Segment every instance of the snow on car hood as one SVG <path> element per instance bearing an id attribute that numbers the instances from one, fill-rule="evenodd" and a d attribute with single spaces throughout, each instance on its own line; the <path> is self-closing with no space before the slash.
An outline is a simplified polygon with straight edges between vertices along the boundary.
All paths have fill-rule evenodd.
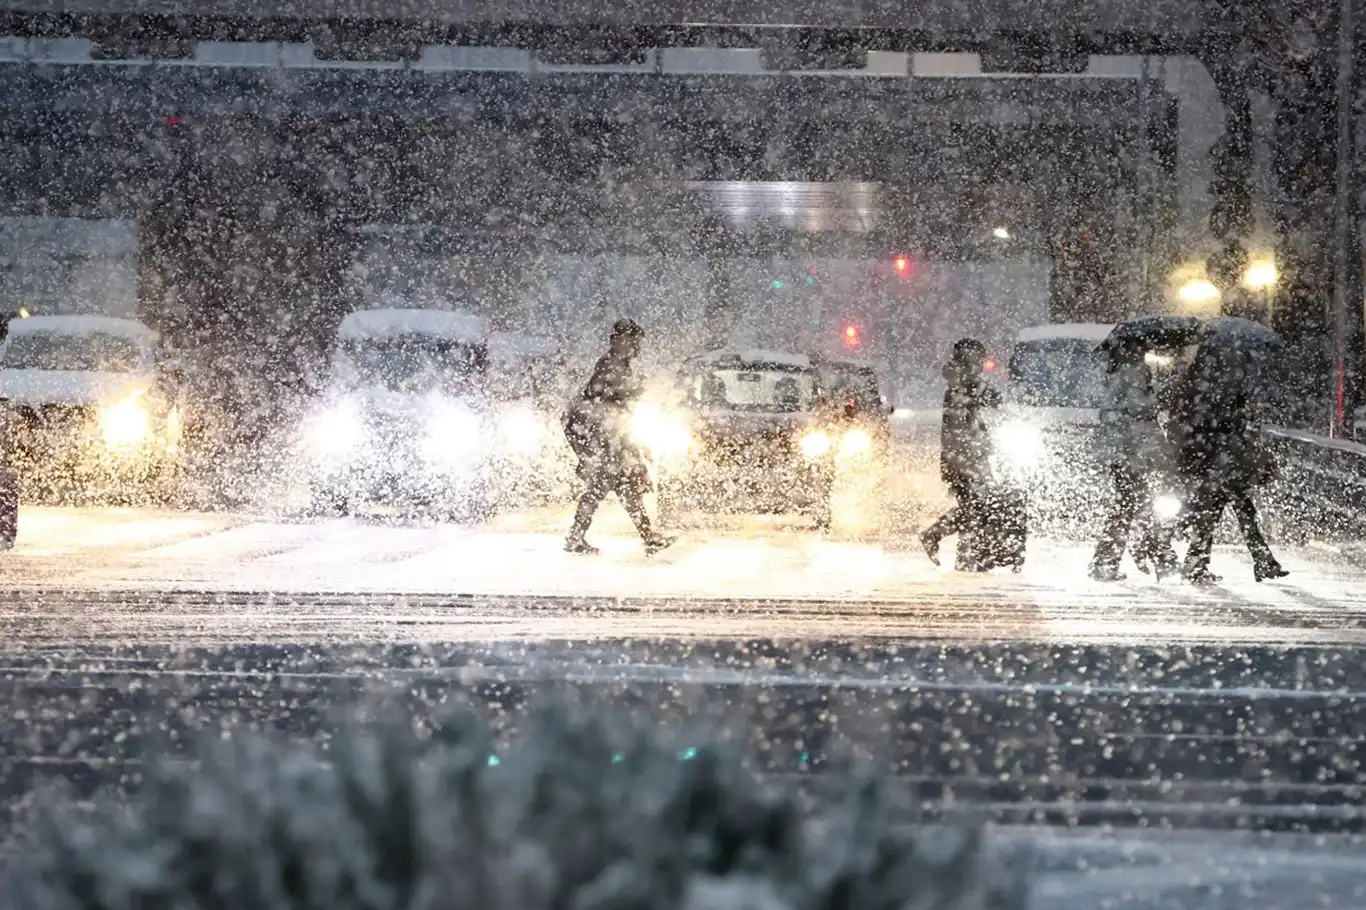
<path id="1" fill-rule="evenodd" d="M 114 402 L 136 389 L 148 387 L 152 382 L 149 376 L 127 373 L 81 371 L 0 370 L 0 397 L 16 404 L 38 405 L 51 404 L 82 405 L 102 405 Z"/>

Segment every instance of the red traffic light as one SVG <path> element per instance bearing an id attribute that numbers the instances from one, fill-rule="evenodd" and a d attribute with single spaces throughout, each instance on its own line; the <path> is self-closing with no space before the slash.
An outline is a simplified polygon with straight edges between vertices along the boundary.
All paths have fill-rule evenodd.
<path id="1" fill-rule="evenodd" d="M 861 341 L 861 333 L 857 324 L 851 323 L 847 323 L 843 329 L 842 336 L 845 347 L 854 348 L 858 347 Z"/>
<path id="2" fill-rule="evenodd" d="M 893 271 L 898 275 L 904 276 L 910 274 L 912 269 L 912 263 L 909 257 L 904 255 L 899 255 L 894 257 L 892 263 Z"/>

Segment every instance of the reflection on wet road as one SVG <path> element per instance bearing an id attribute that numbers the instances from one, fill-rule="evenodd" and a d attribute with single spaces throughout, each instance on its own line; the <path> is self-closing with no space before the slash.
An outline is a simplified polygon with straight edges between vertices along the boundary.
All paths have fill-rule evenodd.
<path id="1" fill-rule="evenodd" d="M 1358 827 L 1361 816 L 1357 788 L 1366 748 L 1366 671 L 1356 649 L 1363 641 L 1362 571 L 1315 549 L 1287 553 L 1288 583 L 1261 587 L 1234 550 L 1220 554 L 1226 586 L 1202 591 L 1140 579 L 1107 588 L 1084 579 L 1086 547 L 1040 541 L 1024 574 L 969 577 L 935 568 L 915 549 L 894 541 L 824 539 L 798 529 L 743 525 L 687 534 L 678 549 L 651 560 L 612 522 L 600 532 L 601 558 L 573 557 L 559 551 L 559 513 L 506 516 L 491 528 L 397 526 L 348 520 L 319 523 L 130 511 L 29 510 L 18 549 L 0 559 L 0 689 L 11 710 L 0 725 L 2 798 L 19 807 L 40 783 L 61 779 L 85 792 L 134 784 L 145 748 L 177 748 L 201 732 L 245 727 L 303 736 L 323 736 L 344 709 L 418 718 L 463 701 L 510 723 L 529 702 L 565 697 L 642 713 L 665 725 L 713 723 L 746 738 L 753 759 L 769 773 L 808 776 L 844 756 L 864 756 L 903 775 L 929 800 L 989 807 L 1000 819 L 1229 820 L 1287 826 Z"/>

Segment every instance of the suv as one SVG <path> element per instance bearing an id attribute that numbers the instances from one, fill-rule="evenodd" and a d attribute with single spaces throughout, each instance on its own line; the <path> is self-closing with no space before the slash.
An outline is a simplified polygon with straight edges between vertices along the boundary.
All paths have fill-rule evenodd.
<path id="1" fill-rule="evenodd" d="M 180 466 L 184 408 L 177 364 L 162 356 L 155 332 L 134 319 L 82 314 L 37 316 L 12 321 L 0 350 L 0 397 L 4 403 L 11 462 L 26 485 L 62 500 L 83 499 L 95 493 L 109 493 L 119 499 L 162 498 L 171 494 Z"/>
<path id="2" fill-rule="evenodd" d="M 655 470 L 661 518 L 666 521 L 683 510 L 698 509 L 713 513 L 728 511 L 797 512 L 810 515 L 818 528 L 828 528 L 831 518 L 831 494 L 843 429 L 837 410 L 832 407 L 817 370 L 808 355 L 768 351 L 715 351 L 687 359 L 677 373 L 675 406 L 670 414 L 643 404 L 636 412 L 632 431 L 649 454 Z"/>
<path id="3" fill-rule="evenodd" d="M 310 460 L 312 501 L 317 512 L 346 515 L 365 503 L 421 505 L 447 517 L 476 518 L 485 516 L 490 499 L 487 469 L 493 438 L 486 388 L 487 333 L 482 319 L 464 312 L 421 309 L 388 308 L 356 311 L 346 316 L 340 324 L 321 403 L 305 424 L 305 444 Z"/>

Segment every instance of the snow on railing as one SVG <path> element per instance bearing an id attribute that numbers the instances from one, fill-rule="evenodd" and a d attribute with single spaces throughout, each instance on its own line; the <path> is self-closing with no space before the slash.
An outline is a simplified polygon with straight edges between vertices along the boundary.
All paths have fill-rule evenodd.
<path id="1" fill-rule="evenodd" d="M 1267 425 L 1262 431 L 1280 465 L 1281 477 L 1267 492 L 1267 508 L 1285 528 L 1302 537 L 1320 537 L 1366 539 L 1366 445 L 1348 440 L 1332 438 L 1307 431 Z"/>

